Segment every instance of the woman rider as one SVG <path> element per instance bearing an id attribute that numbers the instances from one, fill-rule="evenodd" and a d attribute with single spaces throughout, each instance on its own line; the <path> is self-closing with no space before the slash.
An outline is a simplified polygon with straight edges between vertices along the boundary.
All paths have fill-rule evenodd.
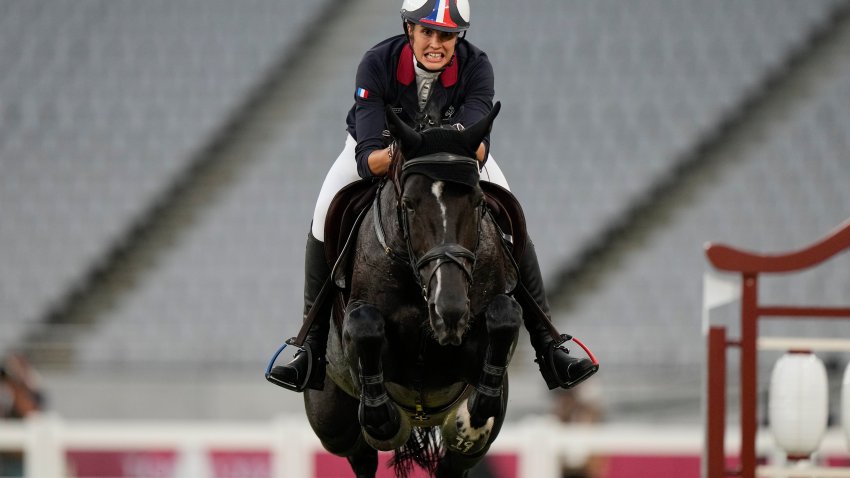
<path id="1" fill-rule="evenodd" d="M 385 147 L 385 105 L 391 105 L 400 118 L 418 130 L 436 126 L 451 125 L 459 128 L 474 124 L 492 109 L 494 94 L 494 74 L 486 54 L 464 39 L 469 26 L 470 10 L 468 0 L 404 0 L 401 11 L 404 33 L 387 39 L 370 49 L 363 57 L 357 71 L 355 101 L 347 116 L 347 136 L 345 146 L 324 180 L 314 212 L 311 229 L 307 239 L 305 266 L 305 317 L 315 301 L 321 287 L 330 273 L 323 250 L 325 216 L 331 201 L 338 191 L 351 182 L 385 176 L 391 161 L 391 147 Z M 531 314 L 524 313 L 523 318 L 543 376 L 549 388 L 574 386 L 594 373 L 598 368 L 590 360 L 573 358 L 553 341 L 546 326 Z M 305 339 L 305 346 L 288 365 L 274 367 L 272 375 L 298 392 L 307 387 L 319 390 L 323 388 L 326 361 L 325 354 L 331 308 L 327 304 L 317 315 Z M 533 243 L 529 240 L 523 257 L 519 258 L 520 278 L 539 306 L 548 315 L 549 309 Z M 481 179 L 509 189 L 506 179 L 490 154 L 488 135 L 478 148 L 476 155 L 481 164 Z M 312 369 L 308 377 L 308 354 L 312 354 Z"/>

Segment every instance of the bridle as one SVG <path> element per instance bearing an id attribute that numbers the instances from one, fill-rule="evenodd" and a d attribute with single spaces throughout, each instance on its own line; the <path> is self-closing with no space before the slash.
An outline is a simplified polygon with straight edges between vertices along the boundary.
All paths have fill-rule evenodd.
<path id="1" fill-rule="evenodd" d="M 373 209 L 375 233 L 385 253 L 394 260 L 410 267 L 419 285 L 425 300 L 429 297 L 431 280 L 441 266 L 450 263 L 458 265 L 464 273 L 469 283 L 471 283 L 477 258 L 476 253 L 457 243 L 440 243 L 418 257 L 414 254 L 407 209 L 402 202 L 404 181 L 406 176 L 424 170 L 439 170 L 448 171 L 452 168 L 468 168 L 475 171 L 477 181 L 478 161 L 472 158 L 446 153 L 439 153 L 419 157 L 404 161 L 400 155 L 394 155 L 391 168 L 387 176 L 394 186 L 397 195 L 396 206 L 399 223 L 406 250 L 402 252 L 393 249 L 388 245 L 382 222 L 381 203 L 381 193 L 383 186 L 379 188 L 374 201 Z M 473 216 L 476 221 L 476 252 L 480 243 L 481 233 L 481 218 L 484 212 L 483 204 L 476 205 L 476 212 Z M 437 262 L 426 279 L 423 280 L 421 270 L 433 262 Z M 433 177 L 438 180 L 452 182 L 453 179 L 442 177 L 438 171 Z"/>

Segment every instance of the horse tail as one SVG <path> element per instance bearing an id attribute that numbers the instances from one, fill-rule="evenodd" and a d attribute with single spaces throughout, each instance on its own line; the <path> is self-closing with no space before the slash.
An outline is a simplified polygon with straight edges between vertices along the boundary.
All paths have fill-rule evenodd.
<path id="1" fill-rule="evenodd" d="M 396 450 L 390 464 L 394 469 L 397 478 L 408 478 L 416 465 L 427 471 L 429 476 L 434 476 L 441 456 L 441 441 L 438 437 L 436 427 L 414 427 L 407 442 L 401 447 Z"/>

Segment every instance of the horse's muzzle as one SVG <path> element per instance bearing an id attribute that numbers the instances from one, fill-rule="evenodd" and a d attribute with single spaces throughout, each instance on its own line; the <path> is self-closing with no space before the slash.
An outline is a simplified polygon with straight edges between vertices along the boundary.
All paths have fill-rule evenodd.
<path id="1" fill-rule="evenodd" d="M 450 243 L 436 246 L 418 260 L 416 268 L 422 276 L 423 292 L 428 304 L 430 322 L 436 339 L 440 345 L 460 345 L 469 323 L 470 305 L 468 294 L 476 255 L 460 245 Z"/>
<path id="2" fill-rule="evenodd" d="M 460 302 L 456 301 L 452 304 L 439 304 L 439 302 L 429 302 L 429 318 L 435 339 L 441 346 L 452 345 L 456 346 L 461 344 L 469 321 L 469 300 L 464 300 Z"/>

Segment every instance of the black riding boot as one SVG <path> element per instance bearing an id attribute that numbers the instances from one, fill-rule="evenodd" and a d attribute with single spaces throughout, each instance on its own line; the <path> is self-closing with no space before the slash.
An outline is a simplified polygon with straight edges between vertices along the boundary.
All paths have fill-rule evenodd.
<path id="1" fill-rule="evenodd" d="M 520 303 L 523 308 L 523 319 L 525 326 L 529 333 L 531 343 L 536 353 L 536 361 L 539 365 L 541 374 L 550 390 L 558 387 L 565 388 L 571 388 L 588 378 L 598 370 L 598 366 L 588 359 L 571 357 L 568 350 L 558 346 L 553 339 L 546 325 L 533 314 L 528 311 L 537 306 L 549 317 L 550 311 L 536 254 L 533 244 L 529 238 L 522 258 L 519 260 L 520 279 L 528 291 L 532 300 L 537 304 L 525 303 L 520 297 Z"/>
<path id="2" fill-rule="evenodd" d="M 325 356 L 328 336 L 331 306 L 328 300 L 315 317 L 315 318 L 305 338 L 304 349 L 298 351 L 292 361 L 282 366 L 277 366 L 272 369 L 271 374 L 276 380 L 284 383 L 284 387 L 300 392 L 307 388 L 322 390 L 324 385 L 326 362 Z M 306 247 L 305 266 L 304 305 L 303 313 L 305 318 L 313 306 L 324 282 L 329 277 L 331 272 L 326 260 L 324 252 L 324 244 L 309 233 Z"/>

